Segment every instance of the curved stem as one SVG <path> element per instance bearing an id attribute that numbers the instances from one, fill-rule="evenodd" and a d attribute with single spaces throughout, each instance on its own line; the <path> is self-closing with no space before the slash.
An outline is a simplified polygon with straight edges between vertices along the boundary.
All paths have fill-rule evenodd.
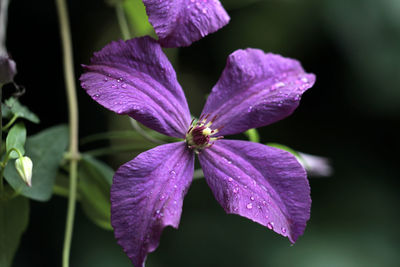
<path id="1" fill-rule="evenodd" d="M 2 131 L 4 131 L 8 130 L 9 127 L 18 119 L 18 115 L 14 114 L 14 115 L 11 119 L 2 129 Z"/>
<path id="2" fill-rule="evenodd" d="M 69 113 L 69 127 L 70 132 L 69 139 L 69 167 L 70 171 L 69 174 L 70 184 L 67 217 L 64 242 L 63 252 L 62 267 L 69 267 L 69 260 L 72 237 L 76 203 L 77 185 L 77 169 L 79 157 L 78 142 L 78 107 L 76 93 L 74 74 L 73 61 L 72 45 L 69 24 L 67 7 L 64 0 L 56 0 L 56 4 L 58 13 L 60 30 L 63 52 L 63 57 L 65 81 L 67 94 Z"/>

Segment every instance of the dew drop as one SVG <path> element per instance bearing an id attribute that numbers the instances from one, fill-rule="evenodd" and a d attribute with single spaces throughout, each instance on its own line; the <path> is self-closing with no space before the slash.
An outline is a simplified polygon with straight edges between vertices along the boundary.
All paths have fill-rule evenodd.
<path id="1" fill-rule="evenodd" d="M 171 169 L 170 174 L 174 176 L 176 175 L 176 172 L 173 170 L 172 171 Z"/>
<path id="2" fill-rule="evenodd" d="M 255 199 L 252 195 L 250 198 L 253 202 Z"/>
<path id="3" fill-rule="evenodd" d="M 273 230 L 274 223 L 272 222 L 268 222 L 267 225 L 268 229 Z"/>
<path id="4" fill-rule="evenodd" d="M 231 178 L 230 176 L 228 179 L 229 182 L 232 182 L 233 180 L 232 176 Z"/>
<path id="5" fill-rule="evenodd" d="M 106 77 L 103 79 L 106 83 L 108 80 L 108 78 Z"/>
<path id="6" fill-rule="evenodd" d="M 248 112 L 250 113 L 252 111 L 253 107 L 254 106 L 250 106 L 247 111 Z"/>
<path id="7" fill-rule="evenodd" d="M 282 227 L 282 229 L 281 227 L 282 233 L 286 233 L 286 228 Z"/>
<path id="8" fill-rule="evenodd" d="M 113 89 L 116 89 L 117 87 L 118 86 L 114 84 L 110 87 Z"/>
<path id="9" fill-rule="evenodd" d="M 309 80 L 305 77 L 302 77 L 301 80 L 302 82 L 307 83 L 308 81 Z"/>
<path id="10" fill-rule="evenodd" d="M 275 84 L 271 87 L 271 91 L 273 91 L 277 89 L 285 86 L 285 83 L 281 82 L 279 82 Z"/>
<path id="11" fill-rule="evenodd" d="M 125 83 L 121 85 L 121 88 L 125 88 L 123 89 L 127 88 L 127 86 Z"/>
<path id="12" fill-rule="evenodd" d="M 233 193 L 237 194 L 239 192 L 239 188 L 237 187 L 233 189 Z"/>
<path id="13" fill-rule="evenodd" d="M 246 206 L 247 209 L 252 209 L 253 205 L 252 207 L 252 203 L 248 203 Z"/>
<path id="14" fill-rule="evenodd" d="M 177 187 L 176 183 L 173 187 L 176 189 Z"/>

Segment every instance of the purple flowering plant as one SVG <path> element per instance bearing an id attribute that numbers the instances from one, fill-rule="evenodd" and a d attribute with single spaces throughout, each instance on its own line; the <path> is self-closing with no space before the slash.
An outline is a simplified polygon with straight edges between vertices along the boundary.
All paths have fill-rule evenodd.
<path id="1" fill-rule="evenodd" d="M 184 198 L 193 178 L 195 154 L 197 154 L 204 176 L 216 199 L 227 213 L 240 215 L 261 224 L 281 235 L 287 236 L 293 244 L 303 232 L 310 215 L 310 190 L 305 170 L 291 153 L 272 147 L 248 141 L 228 140 L 223 137 L 273 123 L 290 115 L 298 105 L 302 94 L 314 84 L 315 76 L 305 72 L 298 61 L 255 49 L 237 50 L 228 57 L 226 66 L 208 98 L 199 119 L 192 119 L 183 91 L 177 80 L 176 74 L 158 42 L 148 36 L 125 41 L 112 42 L 94 55 L 81 78 L 81 85 L 95 101 L 118 114 L 128 115 L 151 129 L 168 136 L 183 139 L 179 142 L 164 144 L 144 152 L 120 167 L 115 173 L 111 190 L 111 221 L 118 241 L 135 266 L 143 266 L 148 253 L 154 251 L 158 245 L 163 228 L 167 226 L 178 227 Z"/>
<path id="2" fill-rule="evenodd" d="M 230 18 L 218 0 L 138 0 L 142 11 L 141 16 L 153 26 L 158 40 L 148 36 L 130 39 L 126 15 L 138 14 L 124 7 L 124 0 L 112 0 L 124 39 L 131 40 L 111 42 L 93 56 L 80 78 L 81 84 L 91 98 L 106 108 L 120 115 L 127 115 L 133 119 L 136 133 L 128 133 L 139 141 L 150 140 L 152 149 L 143 151 L 135 158 L 119 167 L 116 172 L 109 166 L 96 158 L 96 152 L 114 153 L 121 148 L 108 147 L 80 152 L 80 145 L 93 141 L 125 136 L 126 132 L 117 131 L 95 134 L 79 140 L 77 100 L 74 75 L 72 43 L 65 0 L 56 0 L 62 42 L 65 84 L 68 98 L 69 123 L 44 130 L 33 136 L 28 136 L 23 120 L 38 124 L 40 119 L 18 100 L 25 92 L 13 79 L 18 71 L 5 46 L 8 0 L 0 0 L 0 101 L 2 97 L 3 84 L 16 89 L 12 97 L 4 100 L 0 107 L 0 130 L 3 143 L 0 147 L 0 227 L 2 231 L 0 261 L 6 267 L 10 267 L 21 237 L 29 223 L 29 200 L 48 201 L 54 194 L 68 199 L 62 266 L 69 267 L 75 209 L 78 202 L 89 219 L 102 228 L 114 231 L 116 239 L 136 267 L 144 266 L 147 255 L 158 247 L 163 229 L 168 226 L 178 228 L 185 196 L 194 177 L 196 156 L 203 175 L 215 198 L 226 212 L 250 219 L 287 238 L 292 244 L 303 234 L 310 215 L 311 200 L 307 174 L 328 175 L 332 172 L 327 159 L 297 152 L 280 144 L 263 145 L 253 137 L 248 141 L 228 139 L 230 135 L 258 133 L 255 128 L 266 126 L 289 116 L 298 106 L 303 93 L 315 83 L 315 75 L 305 72 L 297 60 L 251 48 L 236 51 L 229 55 L 224 69 L 198 117 L 193 117 L 172 65 L 162 48 L 187 46 L 227 25 Z M 160 141 L 151 137 L 156 131 L 172 142 L 153 146 Z M 149 132 L 138 127 L 137 121 L 149 128 Z M 128 149 L 137 151 L 137 147 Z"/>

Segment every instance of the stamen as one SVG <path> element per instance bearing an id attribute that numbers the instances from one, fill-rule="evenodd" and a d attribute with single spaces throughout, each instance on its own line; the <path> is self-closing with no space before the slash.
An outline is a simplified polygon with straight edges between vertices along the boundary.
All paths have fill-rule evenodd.
<path id="1" fill-rule="evenodd" d="M 203 149 L 211 147 L 214 143 L 216 141 L 223 138 L 222 136 L 214 137 L 210 137 L 218 132 L 222 127 L 218 129 L 211 129 L 211 126 L 218 116 L 214 115 L 211 120 L 207 120 L 210 118 L 211 114 L 202 114 L 198 120 L 193 119 L 189 128 L 187 132 L 185 140 L 189 149 L 192 149 L 195 153 L 199 154 Z"/>

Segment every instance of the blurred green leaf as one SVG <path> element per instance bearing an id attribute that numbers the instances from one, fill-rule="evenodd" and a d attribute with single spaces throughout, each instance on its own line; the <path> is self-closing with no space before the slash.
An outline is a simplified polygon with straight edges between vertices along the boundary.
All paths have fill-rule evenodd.
<path id="1" fill-rule="evenodd" d="M 57 174 L 58 167 L 66 150 L 68 142 L 68 128 L 64 125 L 49 128 L 31 137 L 29 137 L 26 143 L 26 153 L 31 159 L 33 163 L 32 183 L 32 187 L 28 187 L 19 176 L 14 167 L 13 164 L 7 164 L 4 174 L 7 181 L 14 190 L 25 196 L 35 200 L 43 201 L 47 201 L 51 196 L 53 188 L 54 180 Z"/>
<path id="2" fill-rule="evenodd" d="M 23 155 L 25 154 L 24 145 L 25 145 L 26 137 L 26 129 L 23 123 L 19 122 L 12 127 L 9 132 L 6 139 L 6 149 L 8 153 L 12 148 L 18 149 L 21 153 Z M 19 157 L 18 153 L 16 151 L 12 151 L 10 154 L 10 158 L 14 159 Z"/>
<path id="3" fill-rule="evenodd" d="M 148 19 L 143 3 L 139 0 L 131 0 L 127 1 L 124 1 L 123 5 L 122 5 L 127 17 L 130 24 L 133 29 L 134 35 L 137 36 L 149 35 L 153 32 L 153 28 L 149 22 Z"/>
<path id="4" fill-rule="evenodd" d="M 80 162 L 78 189 L 83 210 L 88 217 L 97 225 L 108 230 L 112 230 L 110 222 L 110 188 L 112 181 L 114 170 L 104 163 L 88 155 L 83 155 L 82 159 Z"/>
<path id="5" fill-rule="evenodd" d="M 25 106 L 21 104 L 20 103 L 16 98 L 12 97 L 5 101 L 5 104 L 2 104 L 3 117 L 10 119 L 15 115 L 19 117 L 19 118 L 23 118 L 30 121 L 34 123 L 39 123 L 40 121 L 36 114 L 32 112 Z"/>
<path id="6" fill-rule="evenodd" d="M 257 129 L 253 129 L 255 128 L 251 129 L 250 129 L 243 133 L 248 137 L 248 139 L 252 142 L 256 142 L 257 144 L 260 140 L 260 139 Z"/>
<path id="7" fill-rule="evenodd" d="M 14 255 L 18 247 L 20 240 L 21 236 L 26 229 L 28 224 L 29 218 L 29 200 L 24 197 L 18 197 L 7 200 L 0 200 L 0 266 L 5 267 L 11 266 Z"/>
<path id="8" fill-rule="evenodd" d="M 138 141 L 147 143 L 152 144 L 151 142 L 144 138 L 141 134 L 136 131 L 132 130 L 126 130 L 122 131 L 113 131 L 94 134 L 83 138 L 80 140 L 80 144 L 82 145 L 93 142 L 98 141 L 110 139 L 125 139 L 134 141 Z M 163 141 L 170 142 L 176 139 L 174 139 L 168 136 L 160 134 L 152 130 L 146 132 L 148 135 Z"/>

